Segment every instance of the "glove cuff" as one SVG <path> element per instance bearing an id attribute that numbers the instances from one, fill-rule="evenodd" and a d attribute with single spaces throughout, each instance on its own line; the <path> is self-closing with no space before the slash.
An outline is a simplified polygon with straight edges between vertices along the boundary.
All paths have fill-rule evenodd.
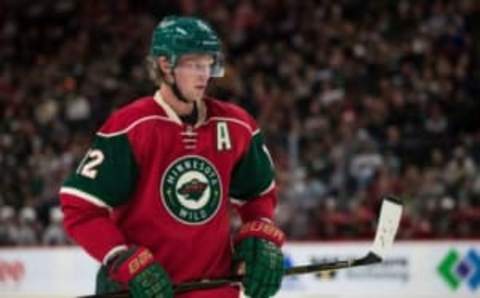
<path id="1" fill-rule="evenodd" d="M 241 227 L 238 234 L 235 239 L 235 244 L 239 243 L 242 240 L 249 237 L 255 237 L 264 239 L 272 242 L 279 247 L 281 247 L 285 241 L 285 234 L 277 227 L 274 224 L 265 222 L 260 220 L 254 220 L 246 223 Z"/>
<path id="2" fill-rule="evenodd" d="M 154 263 L 154 257 L 150 250 L 144 247 L 132 247 L 127 250 L 121 252 L 111 260 L 108 265 L 107 264 L 110 278 L 121 283 L 126 284 L 134 278 L 138 274 L 142 271 L 149 266 Z"/>

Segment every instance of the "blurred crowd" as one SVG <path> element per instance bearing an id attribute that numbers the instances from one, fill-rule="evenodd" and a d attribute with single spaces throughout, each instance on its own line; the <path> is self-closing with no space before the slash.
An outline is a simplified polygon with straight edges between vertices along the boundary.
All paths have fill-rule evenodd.
<path id="1" fill-rule="evenodd" d="M 277 220 L 291 240 L 357 239 L 371 237 L 380 203 L 383 195 L 395 195 L 404 201 L 406 208 L 400 231 L 402 239 L 480 238 L 480 83 L 479 62 L 480 18 L 478 4 L 473 0 L 445 1 L 276 0 L 238 1 L 203 0 L 161 1 L 106 0 L 102 1 L 48 0 L 39 1 L 5 0 L 0 2 L 0 163 L 3 175 L 0 181 L 0 245 L 61 245 L 70 243 L 61 226 L 62 217 L 57 193 L 62 180 L 83 156 L 95 131 L 112 111 L 138 97 L 154 93 L 154 86 L 148 79 L 144 63 L 153 27 L 166 14 L 198 15 L 209 21 L 222 35 L 227 59 L 227 76 L 212 82 L 210 94 L 240 104 L 254 115 L 262 128 L 276 164 L 279 193 Z"/>

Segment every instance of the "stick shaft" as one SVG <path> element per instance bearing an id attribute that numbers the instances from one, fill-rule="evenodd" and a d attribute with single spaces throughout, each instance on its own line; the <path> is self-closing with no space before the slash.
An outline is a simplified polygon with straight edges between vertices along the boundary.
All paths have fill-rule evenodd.
<path id="1" fill-rule="evenodd" d="M 381 262 L 385 253 L 392 245 L 399 225 L 402 209 L 402 205 L 400 201 L 392 197 L 386 197 L 383 202 L 378 225 L 376 235 L 372 249 L 367 255 L 361 258 L 357 259 L 337 261 L 293 267 L 286 269 L 284 275 L 288 276 L 302 274 L 342 269 L 373 264 Z M 238 275 L 216 279 L 211 279 L 182 283 L 174 286 L 174 292 L 177 294 L 195 290 L 215 288 L 241 282 L 243 276 Z M 97 295 L 84 296 L 79 298 L 129 298 L 129 292 L 126 290 L 113 293 Z"/>
<path id="2" fill-rule="evenodd" d="M 297 266 L 285 269 L 285 276 L 289 276 L 303 274 L 334 270 L 361 266 L 373 264 L 381 262 L 381 258 L 370 252 L 367 256 L 359 259 L 336 261 L 309 265 Z M 174 292 L 177 294 L 195 290 L 208 289 L 220 287 L 229 285 L 241 282 L 243 275 L 235 275 L 229 277 L 216 279 L 212 279 L 183 283 L 179 284 L 174 287 Z M 129 291 L 121 291 L 115 293 L 98 295 L 84 296 L 79 298 L 129 298 Z"/>
<path id="3" fill-rule="evenodd" d="M 285 276 L 289 276 L 303 274 L 320 272 L 362 266 L 369 265 L 381 262 L 382 259 L 370 251 L 366 256 L 358 259 L 337 261 L 315 264 L 292 267 L 285 270 Z M 196 289 L 203 289 L 228 285 L 234 283 L 242 281 L 243 276 L 237 275 L 226 278 L 185 283 L 180 284 L 175 287 L 175 293 L 180 293 Z"/>

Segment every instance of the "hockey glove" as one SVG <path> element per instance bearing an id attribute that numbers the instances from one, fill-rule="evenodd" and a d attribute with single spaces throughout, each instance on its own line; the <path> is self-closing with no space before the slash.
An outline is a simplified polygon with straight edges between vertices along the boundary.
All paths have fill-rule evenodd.
<path id="1" fill-rule="evenodd" d="M 161 266 L 155 262 L 152 253 L 146 248 L 134 246 L 125 251 L 119 252 L 107 266 L 109 277 L 113 280 L 128 286 L 132 298 L 173 298 L 173 290 L 171 282 L 167 274 Z"/>
<path id="2" fill-rule="evenodd" d="M 106 266 L 100 266 L 98 273 L 97 271 L 96 281 L 96 285 L 95 294 L 105 294 L 115 292 L 122 290 L 126 288 L 119 283 L 111 279 L 108 274 L 108 270 Z"/>
<path id="3" fill-rule="evenodd" d="M 244 264 L 245 268 L 244 277 L 242 281 L 246 295 L 252 298 L 267 298 L 276 294 L 280 287 L 284 272 L 283 265 L 283 255 L 280 248 L 284 241 L 285 236 L 279 229 L 272 224 L 262 221 L 256 220 L 247 223 L 243 225 L 235 241 L 235 249 L 233 257 L 234 263 L 238 266 Z"/>

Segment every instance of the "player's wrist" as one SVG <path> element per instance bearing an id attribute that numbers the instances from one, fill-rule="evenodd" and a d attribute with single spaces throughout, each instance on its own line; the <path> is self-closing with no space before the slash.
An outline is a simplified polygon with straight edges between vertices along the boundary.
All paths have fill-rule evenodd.
<path id="1" fill-rule="evenodd" d="M 267 240 L 274 243 L 276 246 L 281 247 L 285 241 L 285 234 L 276 226 L 271 221 L 267 221 L 262 219 L 258 219 L 247 222 L 241 226 L 240 230 L 235 238 L 235 244 L 237 244 L 246 238 L 255 237 Z"/>

